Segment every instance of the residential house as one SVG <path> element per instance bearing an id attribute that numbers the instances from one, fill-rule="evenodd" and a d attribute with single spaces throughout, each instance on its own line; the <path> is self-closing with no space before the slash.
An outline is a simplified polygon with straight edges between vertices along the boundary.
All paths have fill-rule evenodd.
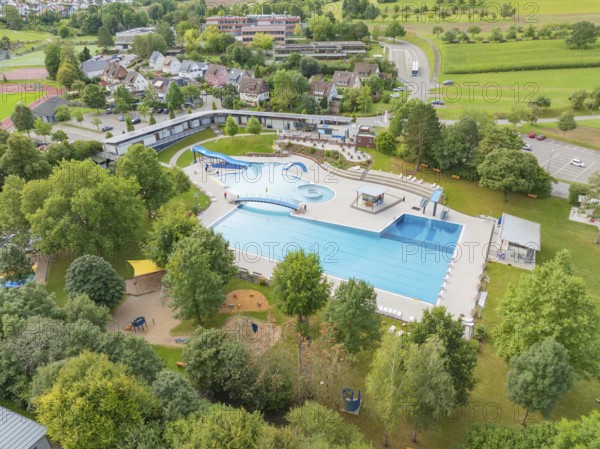
<path id="1" fill-rule="evenodd" d="M 3 407 L 0 407 L 0 446 L 3 449 L 50 449 L 51 447 L 46 437 L 46 428 L 32 420 Z"/>
<path id="2" fill-rule="evenodd" d="M 210 86 L 215 87 L 217 86 L 222 87 L 226 85 L 228 81 L 228 73 L 227 69 L 223 66 L 218 64 L 209 64 L 205 73 L 204 78 L 205 80 Z"/>
<path id="3" fill-rule="evenodd" d="M 49 96 L 44 99 L 38 104 L 32 108 L 32 111 L 37 118 L 41 118 L 45 122 L 52 123 L 56 121 L 55 115 L 57 107 L 61 105 L 68 105 L 69 102 L 57 96 Z"/>
<path id="4" fill-rule="evenodd" d="M 108 64 L 107 58 L 99 57 L 95 57 L 81 63 L 80 68 L 85 77 L 90 79 L 100 77 L 106 68 Z"/>
<path id="5" fill-rule="evenodd" d="M 191 79 L 195 79 L 199 77 L 203 77 L 205 71 L 207 67 L 206 63 L 198 63 L 194 61 L 189 60 L 185 60 L 181 63 L 181 67 L 179 69 L 179 76 Z"/>
<path id="6" fill-rule="evenodd" d="M 337 92 L 336 87 L 332 82 L 322 81 L 311 81 L 309 89 L 309 93 L 314 97 L 316 101 L 320 102 L 324 97 L 327 98 L 327 105 L 331 102 L 333 98 L 337 96 Z"/>
<path id="7" fill-rule="evenodd" d="M 254 71 L 252 70 L 230 69 L 228 76 L 227 84 L 234 85 L 239 92 L 239 87 L 242 80 L 247 77 L 253 77 Z"/>
<path id="8" fill-rule="evenodd" d="M 149 65 L 152 70 L 158 71 L 162 70 L 165 60 L 165 56 L 161 53 L 157 51 L 153 51 L 149 59 Z"/>
<path id="9" fill-rule="evenodd" d="M 119 62 L 109 62 L 105 68 L 101 75 L 101 80 L 108 83 L 120 82 L 124 80 L 128 72 L 126 68 L 122 66 Z"/>
<path id="10" fill-rule="evenodd" d="M 175 57 L 173 56 L 166 56 L 165 59 L 162 69 L 163 74 L 164 73 L 168 73 L 172 75 L 177 75 L 179 72 L 181 66 L 181 62 Z"/>
<path id="11" fill-rule="evenodd" d="M 181 87 L 187 86 L 189 82 L 189 79 L 182 77 L 169 78 L 161 77 L 155 77 L 152 81 L 152 85 L 157 93 L 159 98 L 164 99 L 167 92 L 171 83 L 175 83 Z"/>
<path id="12" fill-rule="evenodd" d="M 149 83 L 144 76 L 133 70 L 128 72 L 128 73 L 123 82 L 125 86 L 130 92 L 135 93 L 143 92 L 149 87 Z"/>
<path id="13" fill-rule="evenodd" d="M 261 102 L 267 101 L 269 98 L 269 90 L 268 86 L 264 80 L 260 78 L 245 77 L 240 81 L 239 90 L 240 100 L 248 104 L 257 105 Z"/>
<path id="14" fill-rule="evenodd" d="M 355 88 L 360 87 L 360 81 L 357 74 L 353 72 L 341 71 L 335 71 L 333 77 L 332 81 L 334 85 L 338 88 Z"/>
<path id="15" fill-rule="evenodd" d="M 356 63 L 354 69 L 354 73 L 356 73 L 361 82 L 365 79 L 372 75 L 379 75 L 380 71 L 378 65 L 376 64 L 360 63 Z"/>

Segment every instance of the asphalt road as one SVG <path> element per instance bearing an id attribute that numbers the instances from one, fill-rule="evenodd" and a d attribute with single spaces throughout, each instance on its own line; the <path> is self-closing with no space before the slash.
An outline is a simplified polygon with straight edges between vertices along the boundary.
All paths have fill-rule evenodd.
<path id="1" fill-rule="evenodd" d="M 388 51 L 388 59 L 396 64 L 398 71 L 398 79 L 406 86 L 409 97 L 414 98 L 418 98 L 426 102 L 429 98 L 429 90 L 433 88 L 436 80 L 431 80 L 431 73 L 429 63 L 425 54 L 417 45 L 404 41 L 400 41 L 396 43 L 390 43 L 386 42 L 382 43 L 382 47 L 386 47 Z M 419 61 L 419 76 L 414 76 L 411 75 L 413 61 Z"/>

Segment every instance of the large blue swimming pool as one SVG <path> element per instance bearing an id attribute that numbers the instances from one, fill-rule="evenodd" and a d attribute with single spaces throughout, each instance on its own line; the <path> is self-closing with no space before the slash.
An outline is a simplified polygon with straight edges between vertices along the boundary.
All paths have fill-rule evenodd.
<path id="1" fill-rule="evenodd" d="M 366 280 L 377 288 L 435 304 L 462 228 L 460 225 L 413 215 L 403 215 L 383 231 L 378 233 L 304 219 L 289 215 L 289 211 L 273 206 L 269 208 L 246 205 L 235 210 L 216 223 L 213 228 L 228 240 L 232 248 L 246 252 L 244 259 L 250 262 L 260 257 L 281 261 L 287 251 L 302 248 L 307 251 L 318 252 L 326 274 L 345 279 L 353 277 Z"/>

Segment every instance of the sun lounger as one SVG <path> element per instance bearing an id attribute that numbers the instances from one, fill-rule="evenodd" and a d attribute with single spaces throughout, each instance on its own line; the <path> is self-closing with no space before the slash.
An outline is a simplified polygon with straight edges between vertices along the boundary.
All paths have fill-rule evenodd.
<path id="1" fill-rule="evenodd" d="M 392 325 L 389 329 L 388 332 L 391 334 L 395 333 L 396 329 L 396 326 Z"/>
<path id="2" fill-rule="evenodd" d="M 405 333 L 404 332 L 403 330 L 399 330 L 396 334 L 397 336 L 401 336 Z"/>

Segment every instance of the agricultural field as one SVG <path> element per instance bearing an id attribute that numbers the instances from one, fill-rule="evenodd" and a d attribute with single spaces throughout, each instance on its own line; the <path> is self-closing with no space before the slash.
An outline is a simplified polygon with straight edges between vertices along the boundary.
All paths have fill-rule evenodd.
<path id="1" fill-rule="evenodd" d="M 600 67 L 600 43 L 587 50 L 569 50 L 562 39 L 558 40 L 530 40 L 526 41 L 498 43 L 454 44 L 445 44 L 441 43 L 437 45 L 443 56 L 442 64 L 443 72 L 447 74 L 495 72 L 522 70 L 536 70 L 556 68 Z"/>

